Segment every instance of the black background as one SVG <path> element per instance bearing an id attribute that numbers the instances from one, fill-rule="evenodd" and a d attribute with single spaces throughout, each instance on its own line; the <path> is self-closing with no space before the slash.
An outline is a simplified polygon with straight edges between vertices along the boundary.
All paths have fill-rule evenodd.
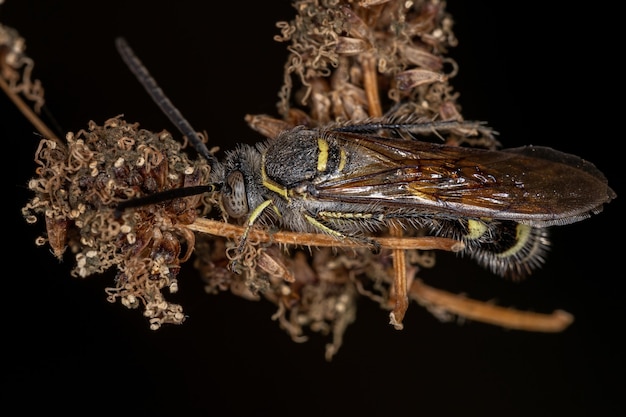
<path id="1" fill-rule="evenodd" d="M 500 133 L 500 140 L 507 148 L 527 144 L 551 146 L 592 160 L 605 173 L 619 197 L 597 217 L 553 230 L 554 247 L 544 268 L 522 284 L 497 279 L 469 262 L 441 254 L 437 268 L 422 275 L 434 286 L 504 305 L 537 311 L 568 310 L 577 320 L 562 334 L 542 334 L 511 331 L 475 322 L 442 324 L 416 303 L 411 305 L 402 332 L 391 329 L 387 313 L 369 300 L 361 300 L 356 322 L 346 331 L 344 345 L 331 363 L 324 361 L 324 338 L 315 334 L 305 344 L 296 344 L 270 319 L 276 308 L 268 303 L 245 301 L 229 294 L 207 295 L 191 264 L 185 266 L 176 298 L 190 317 L 184 324 L 151 331 L 142 313 L 106 302 L 104 288 L 112 284 L 112 274 L 79 279 L 70 277 L 71 257 L 60 263 L 45 249 L 33 245 L 44 225 L 28 226 L 19 211 L 31 196 L 25 185 L 34 174 L 33 155 L 39 140 L 33 128 L 4 96 L 0 96 L 0 134 L 7 199 L 4 214 L 3 330 L 3 407 L 29 412 L 57 412 L 67 415 L 89 414 L 278 416 L 289 415 L 557 416 L 622 415 L 625 371 L 621 335 L 624 328 L 623 211 L 623 163 L 618 147 L 624 141 L 620 118 L 609 115 L 618 104 L 619 67 L 610 68 L 613 37 L 607 17 L 611 12 L 603 9 L 549 10 L 530 3 L 448 1 L 460 45 L 450 51 L 461 68 L 453 82 L 466 118 L 486 120 Z M 43 80 L 48 104 L 65 131 L 75 131 L 120 114 L 148 129 L 176 131 L 154 105 L 117 56 L 112 40 L 123 34 L 169 96 L 197 130 L 207 130 L 210 140 L 226 149 L 239 142 L 261 139 L 244 124 L 244 114 L 273 113 L 282 79 L 285 45 L 273 41 L 276 20 L 290 20 L 294 14 L 288 1 L 264 2 L 203 2 L 180 0 L 173 2 L 7 0 L 0 7 L 0 23 L 17 29 L 27 41 L 27 52 L 36 62 L 34 77 Z"/>

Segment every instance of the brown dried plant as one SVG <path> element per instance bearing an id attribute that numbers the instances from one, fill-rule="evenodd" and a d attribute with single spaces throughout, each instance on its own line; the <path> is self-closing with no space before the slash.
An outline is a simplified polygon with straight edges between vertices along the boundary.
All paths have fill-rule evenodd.
<path id="1" fill-rule="evenodd" d="M 60 142 L 53 132 L 41 121 L 37 115 L 44 104 L 44 90 L 40 81 L 31 78 L 35 62 L 25 54 L 26 42 L 15 29 L 0 24 L 0 87 L 33 125 L 43 136 Z M 32 108 L 23 101 L 22 97 L 32 103 Z"/>
<path id="2" fill-rule="evenodd" d="M 107 289 L 108 299 L 132 308 L 141 307 L 153 330 L 166 323 L 181 324 L 185 317 L 181 306 L 168 301 L 164 291 L 175 292 L 178 288 L 177 276 L 182 264 L 195 253 L 194 263 L 211 294 L 226 290 L 250 300 L 267 299 L 278 307 L 273 317 L 295 342 L 305 341 L 308 331 L 331 335 L 325 356 L 330 360 L 341 345 L 345 328 L 356 319 L 356 300 L 364 295 L 390 312 L 390 322 L 399 330 L 411 299 L 443 319 L 468 318 L 506 327 L 534 331 L 560 332 L 572 322 L 572 316 L 560 310 L 550 315 L 506 309 L 426 286 L 419 278 L 419 270 L 435 266 L 435 250 L 459 251 L 464 245 L 454 240 L 425 236 L 419 231 L 411 235 L 399 228 L 380 238 L 381 250 L 378 254 L 358 243 L 342 241 L 330 236 L 253 228 L 243 252 L 235 250 L 244 228 L 229 222 L 211 209 L 219 205 L 211 195 L 180 198 L 119 213 L 114 209 L 119 202 L 143 195 L 207 182 L 210 169 L 205 159 L 191 160 L 168 132 L 152 133 L 116 117 L 99 126 L 91 121 L 87 129 L 59 140 L 44 126 L 37 126 L 36 115 L 32 121 L 44 136 L 36 153 L 37 173 L 29 185 L 35 196 L 22 210 L 29 224 L 43 216 L 48 236 L 39 238 L 39 244 L 49 244 L 60 259 L 68 246 L 76 259 L 73 276 L 86 277 L 116 267 L 115 285 Z M 279 118 L 266 115 L 246 115 L 250 127 L 272 139 L 282 130 L 298 125 L 319 126 L 332 122 L 359 121 L 382 116 L 462 121 L 457 95 L 447 81 L 455 75 L 456 63 L 445 54 L 457 41 L 452 30 L 453 18 L 445 11 L 445 2 L 434 0 L 399 1 L 395 0 L 294 0 L 295 17 L 290 22 L 279 22 L 277 41 L 289 44 L 278 108 Z M 24 42 L 14 31 L 3 27 L 0 36 L 2 43 L 2 88 L 21 109 L 23 97 L 33 101 L 36 110 L 44 100 L 40 84 L 31 80 L 32 61 L 23 54 Z M 494 148 L 498 143 L 485 131 L 460 129 L 444 135 L 446 143 Z"/>

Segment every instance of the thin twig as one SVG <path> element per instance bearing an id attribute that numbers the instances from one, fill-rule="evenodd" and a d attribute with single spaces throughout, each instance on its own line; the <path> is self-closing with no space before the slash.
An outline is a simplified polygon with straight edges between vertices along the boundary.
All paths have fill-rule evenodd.
<path id="1" fill-rule="evenodd" d="M 490 304 L 483 301 L 474 300 L 431 287 L 426 285 L 420 280 L 416 280 L 412 283 L 409 293 L 410 297 L 420 304 L 430 308 L 441 309 L 446 312 L 465 318 L 506 328 L 526 331 L 551 333 L 562 332 L 574 321 L 574 317 L 568 312 L 561 310 L 557 310 L 549 314 L 526 311 L 522 311 Z"/>
<path id="2" fill-rule="evenodd" d="M 267 232 L 254 227 L 249 233 L 248 237 L 256 241 L 267 242 L 296 246 L 351 248 L 370 248 L 367 243 L 353 240 L 340 240 L 333 236 L 316 233 L 286 232 L 288 231 Z M 382 237 L 377 239 L 381 248 L 406 250 L 407 249 L 434 250 L 441 250 L 455 252 L 461 251 L 464 247 L 463 243 L 452 239 L 436 237 L 418 237 L 414 238 L 406 237 L 399 238 L 389 237 Z M 198 218 L 188 226 L 191 230 L 228 239 L 239 239 L 245 231 L 244 227 L 205 218 Z"/>
<path id="3" fill-rule="evenodd" d="M 47 126 L 25 102 L 14 92 L 10 88 L 2 77 L 0 77 L 0 87 L 20 111 L 40 134 L 47 139 L 54 140 L 59 146 L 65 147 L 65 145 Z"/>

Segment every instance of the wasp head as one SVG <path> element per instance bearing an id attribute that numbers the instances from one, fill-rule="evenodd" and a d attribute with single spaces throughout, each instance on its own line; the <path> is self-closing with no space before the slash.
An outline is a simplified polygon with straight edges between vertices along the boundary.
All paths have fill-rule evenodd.
<path id="1" fill-rule="evenodd" d="M 219 164 L 215 168 L 212 180 L 214 183 L 221 184 L 221 206 L 228 216 L 237 219 L 248 217 L 250 211 L 262 203 L 265 199 L 262 194 L 261 155 L 258 149 L 248 145 L 240 145 L 234 150 L 228 152 L 223 163 Z"/>

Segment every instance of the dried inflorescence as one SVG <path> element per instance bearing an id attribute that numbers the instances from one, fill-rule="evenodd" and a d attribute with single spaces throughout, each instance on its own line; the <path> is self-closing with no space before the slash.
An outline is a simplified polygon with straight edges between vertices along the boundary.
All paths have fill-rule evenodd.
<path id="1" fill-rule="evenodd" d="M 32 79 L 32 72 L 34 68 L 34 61 L 25 54 L 26 42 L 15 29 L 0 24 L 0 87 L 22 113 L 43 136 L 56 141 L 62 148 L 64 145 L 38 116 L 45 102 L 44 95 L 44 90 L 40 80 Z M 25 100 L 31 104 L 26 104 Z"/>
<path id="2" fill-rule="evenodd" d="M 35 111 L 39 112 L 44 103 L 44 92 L 43 87 L 40 81 L 31 78 L 34 65 L 34 61 L 25 54 L 26 42 L 15 29 L 0 24 L 0 76 L 7 84 L 9 89 L 16 94 L 22 94 L 29 100 L 33 102 Z"/>
<path id="3" fill-rule="evenodd" d="M 268 238 L 261 238 L 247 245 L 245 256 L 238 258 L 238 274 L 232 271 L 232 259 L 229 249 L 236 248 L 237 239 L 222 240 L 202 234 L 197 239 L 195 264 L 206 283 L 205 290 L 212 295 L 221 291 L 229 291 L 238 296 L 251 300 L 267 299 L 279 308 L 273 317 L 295 342 L 305 342 L 309 331 L 333 336 L 327 347 L 326 356 L 329 361 L 341 345 L 344 331 L 356 318 L 356 303 L 358 298 L 364 296 L 374 301 L 387 310 L 393 307 L 393 251 L 387 248 L 376 254 L 366 247 L 342 248 L 339 242 L 333 247 L 322 246 L 327 243 L 310 236 L 301 236 L 298 243 L 286 246 L 272 242 L 283 237 L 269 233 Z M 420 269 L 434 266 L 433 252 L 414 249 L 406 249 L 407 263 L 412 276 Z M 204 222 L 199 220 L 191 227 L 195 228 Z M 225 234 L 214 228 L 213 234 Z"/>
<path id="4" fill-rule="evenodd" d="M 106 121 L 102 127 L 91 122 L 88 129 L 67 136 L 67 148 L 61 148 L 52 140 L 42 140 L 36 154 L 37 177 L 30 181 L 29 187 L 36 195 L 24 208 L 23 213 L 28 222 L 35 223 L 40 214 L 46 219 L 47 239 L 39 238 L 39 244 L 49 243 L 57 257 L 61 258 L 67 247 L 74 253 L 76 262 L 72 274 L 81 278 L 103 272 L 112 267 L 118 268 L 114 287 L 107 289 L 111 302 L 118 299 L 128 307 L 143 306 L 153 328 L 157 328 L 163 323 L 181 323 L 184 318 L 181 307 L 167 301 L 162 293 L 165 288 L 175 293 L 180 264 L 188 259 L 193 251 L 195 236 L 186 226 L 194 221 L 203 203 L 199 196 L 178 199 L 117 213 L 114 207 L 121 201 L 166 190 L 206 183 L 210 169 L 204 160 L 191 161 L 167 132 L 155 133 L 139 129 L 137 124 L 128 124 L 118 117 Z"/>
<path id="5" fill-rule="evenodd" d="M 426 0 L 408 2 L 400 1 L 369 1 L 331 0 L 321 1 L 301 0 L 293 3 L 298 13 L 294 20 L 277 24 L 282 34 L 274 39 L 281 42 L 289 42 L 284 84 L 280 93 L 279 111 L 286 120 L 297 117 L 294 103 L 308 107 L 308 118 L 319 124 L 343 120 L 358 121 L 390 111 L 397 115 L 411 114 L 426 118 L 461 119 L 456 95 L 446 81 L 456 73 L 456 63 L 445 55 L 449 48 L 456 45 L 457 41 L 452 30 L 453 20 L 445 10 L 445 2 Z M 294 91 L 293 73 L 302 88 Z"/>

